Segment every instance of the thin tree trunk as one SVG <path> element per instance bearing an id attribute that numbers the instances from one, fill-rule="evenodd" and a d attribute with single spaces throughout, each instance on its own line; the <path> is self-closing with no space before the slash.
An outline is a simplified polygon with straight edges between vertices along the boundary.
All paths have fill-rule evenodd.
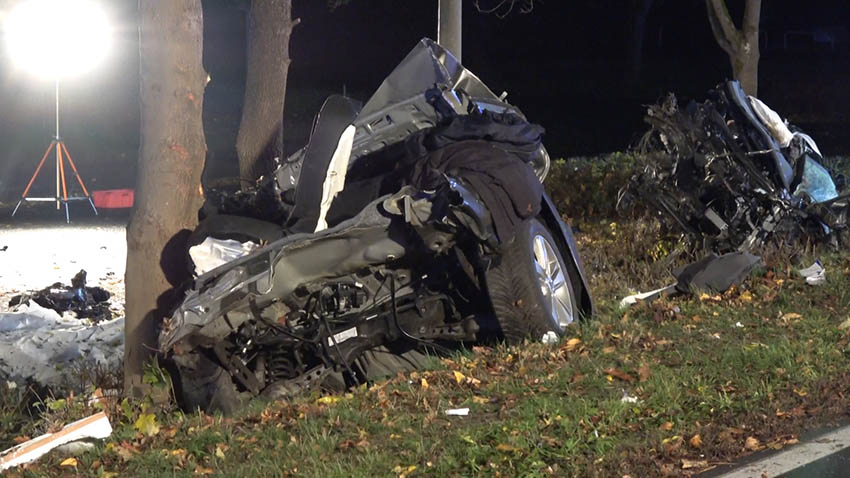
<path id="1" fill-rule="evenodd" d="M 631 69 L 632 80 L 636 82 L 640 80 L 642 72 L 646 25 L 649 13 L 653 4 L 653 0 L 639 0 L 636 8 L 632 32 Z"/>
<path id="2" fill-rule="evenodd" d="M 728 10 L 725 0 L 706 0 L 708 18 L 715 38 L 720 47 L 728 54 L 732 67 L 734 79 L 738 80 L 749 95 L 757 96 L 758 88 L 758 63 L 760 58 L 759 43 L 759 29 L 761 6 L 761 0 L 746 0 L 744 16 L 741 30 L 737 29 Z"/>
<path id="3" fill-rule="evenodd" d="M 140 59 L 141 139 L 135 205 L 127 231 L 126 304 L 124 364 L 125 391 L 138 396 L 143 389 L 141 378 L 143 366 L 155 350 L 157 326 L 174 305 L 176 299 L 170 292 L 172 285 L 180 282 L 186 276 L 185 251 L 182 242 L 188 231 L 196 226 L 198 209 L 203 199 L 200 184 L 206 147 L 202 121 L 202 105 L 206 74 L 202 65 L 203 14 L 201 0 L 139 0 L 140 22 Z"/>
<path id="4" fill-rule="evenodd" d="M 242 115 L 236 143 L 242 188 L 252 185 L 256 179 L 270 170 L 270 159 L 275 154 L 283 154 L 276 148 L 281 130 L 289 64 L 289 41 L 292 29 L 298 22 L 291 19 L 291 0 L 252 0 L 248 18 L 246 85 Z"/>

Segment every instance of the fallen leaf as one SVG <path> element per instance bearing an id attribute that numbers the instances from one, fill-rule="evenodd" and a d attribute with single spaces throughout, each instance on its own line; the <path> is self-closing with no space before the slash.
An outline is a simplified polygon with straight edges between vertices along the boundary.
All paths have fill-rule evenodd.
<path id="1" fill-rule="evenodd" d="M 671 422 L 668 421 L 659 426 L 660 431 L 661 430 L 668 431 L 672 430 L 673 426 L 674 426 L 672 422 Z"/>
<path id="2" fill-rule="evenodd" d="M 227 445 L 217 444 L 215 450 L 215 455 L 216 457 L 221 459 L 225 459 L 225 450 L 229 447 L 225 446 Z"/>
<path id="3" fill-rule="evenodd" d="M 572 338 L 568 340 L 567 340 L 565 344 L 562 346 L 562 349 L 568 352 L 570 352 L 574 350 L 581 344 L 581 340 L 578 338 Z"/>
<path id="4" fill-rule="evenodd" d="M 340 401 L 341 400 L 341 396 L 332 395 L 328 395 L 319 398 L 316 403 L 318 404 L 331 405 L 336 403 Z"/>
<path id="5" fill-rule="evenodd" d="M 753 298 L 752 294 L 748 291 L 745 291 L 740 295 L 740 299 L 745 302 L 752 302 Z"/>
<path id="6" fill-rule="evenodd" d="M 682 459 L 682 469 L 704 468 L 708 466 L 707 460 L 700 460 Z"/>
<path id="7" fill-rule="evenodd" d="M 696 434 L 689 440 L 689 444 L 693 447 L 696 448 L 700 448 L 702 444 L 702 440 L 701 439 L 700 434 Z"/>
<path id="8" fill-rule="evenodd" d="M 146 414 L 142 413 L 134 424 L 134 429 L 149 437 L 157 435 L 160 430 L 159 424 L 157 423 L 155 414 Z"/>
<path id="9" fill-rule="evenodd" d="M 427 380 L 425 378 L 421 378 L 420 383 L 420 387 L 423 389 L 427 389 L 429 388 L 429 384 Z"/>
<path id="10" fill-rule="evenodd" d="M 607 346 L 602 349 L 602 353 L 605 354 L 611 354 L 615 352 L 616 351 L 616 347 L 612 346 Z"/>
<path id="11" fill-rule="evenodd" d="M 61 462 L 60 465 L 62 467 L 77 467 L 78 463 L 77 459 L 73 457 L 69 457 Z"/>
<path id="12" fill-rule="evenodd" d="M 753 451 L 757 450 L 759 447 L 759 440 L 754 437 L 750 436 L 745 441 L 745 446 L 744 446 L 746 450 Z"/>
<path id="13" fill-rule="evenodd" d="M 465 375 L 458 371 L 453 371 L 453 374 L 457 384 L 462 384 L 465 378 Z"/>
<path id="14" fill-rule="evenodd" d="M 638 373 L 640 382 L 644 382 L 648 380 L 651 376 L 651 371 L 648 363 L 644 361 L 638 369 Z"/>
<path id="15" fill-rule="evenodd" d="M 478 396 L 474 396 L 472 397 L 473 403 L 480 404 L 486 404 L 490 403 L 490 399 L 489 399 L 485 397 Z"/>
<path id="16" fill-rule="evenodd" d="M 670 438 L 662 440 L 662 445 L 667 453 L 674 453 L 680 449 L 684 442 L 683 438 L 680 436 L 675 436 Z"/>
<path id="17" fill-rule="evenodd" d="M 214 474 L 214 470 L 211 468 L 206 468 L 199 465 L 200 466 L 195 467 L 194 474 L 199 475 L 209 475 Z"/>
<path id="18" fill-rule="evenodd" d="M 783 321 L 784 320 L 794 320 L 801 319 L 802 315 L 798 313 L 792 312 L 791 313 L 787 313 L 782 316 Z"/>
<path id="19" fill-rule="evenodd" d="M 614 368 L 607 368 L 602 371 L 606 374 L 628 382 L 632 382 L 635 380 L 634 377 L 618 369 Z"/>
<path id="20" fill-rule="evenodd" d="M 417 465 L 404 466 L 398 465 L 391 470 L 397 474 L 398 478 L 404 478 L 417 469 Z"/>
<path id="21" fill-rule="evenodd" d="M 509 444 L 508 444 L 501 443 L 496 446 L 497 451 L 508 452 L 512 452 L 519 451 L 519 449 Z"/>
<path id="22" fill-rule="evenodd" d="M 838 326 L 839 330 L 844 330 L 850 328 L 850 318 L 847 319 Z"/>

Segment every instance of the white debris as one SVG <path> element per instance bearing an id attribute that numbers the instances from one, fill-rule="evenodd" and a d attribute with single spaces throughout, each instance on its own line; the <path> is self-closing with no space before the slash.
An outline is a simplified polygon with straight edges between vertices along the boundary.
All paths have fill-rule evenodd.
<path id="1" fill-rule="evenodd" d="M 16 466 L 33 461 L 61 445 L 87 438 L 103 439 L 112 434 L 112 427 L 105 413 L 101 412 L 91 416 L 72 423 L 55 433 L 48 433 L 18 445 L 3 452 L 0 458 L 0 471 Z"/>
<path id="2" fill-rule="evenodd" d="M 634 404 L 639 402 L 638 398 L 634 396 L 630 396 L 630 395 L 624 391 L 622 399 L 621 397 L 621 402 Z"/>
<path id="3" fill-rule="evenodd" d="M 459 408 L 457 409 L 449 409 L 445 411 L 445 414 L 449 416 L 468 416 L 470 408 Z"/>
<path id="4" fill-rule="evenodd" d="M 739 328 L 743 328 L 744 326 L 740 321 L 735 323 L 735 327 Z"/>
<path id="5" fill-rule="evenodd" d="M 75 377 L 75 371 L 83 366 L 98 365 L 108 368 L 117 368 L 123 357 L 124 318 L 119 318 L 93 325 L 90 320 L 63 317 L 53 310 L 43 308 L 31 302 L 12 313 L 0 313 L 0 375 L 14 381 L 33 380 L 42 385 L 67 386 Z"/>
<path id="6" fill-rule="evenodd" d="M 826 273 L 825 269 L 818 260 L 808 267 L 800 270 L 798 272 L 800 276 L 805 278 L 806 282 L 811 285 L 820 285 L 826 282 Z"/>
<path id="7" fill-rule="evenodd" d="M 554 344 L 558 342 L 558 338 L 557 334 L 553 331 L 548 331 L 543 335 L 542 340 L 541 340 L 543 344 Z"/>
<path id="8" fill-rule="evenodd" d="M 216 268 L 224 264 L 249 254 L 260 245 L 249 241 L 244 243 L 234 240 L 224 240 L 208 237 L 201 243 L 191 247 L 189 250 L 189 254 L 195 267 L 195 274 L 199 276 Z"/>
<path id="9" fill-rule="evenodd" d="M 620 309 L 624 309 L 641 301 L 650 301 L 662 295 L 667 295 L 672 293 L 675 289 L 675 283 L 658 289 L 647 292 L 634 294 L 626 297 L 621 300 L 619 306 Z"/>

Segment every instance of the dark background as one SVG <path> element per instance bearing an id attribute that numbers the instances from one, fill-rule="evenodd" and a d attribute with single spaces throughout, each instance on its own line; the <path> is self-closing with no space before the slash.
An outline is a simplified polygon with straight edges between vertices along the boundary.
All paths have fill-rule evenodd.
<path id="1" fill-rule="evenodd" d="M 670 90 L 684 97 L 701 98 L 708 89 L 731 75 L 728 59 L 712 38 L 703 0 L 656 0 L 647 22 L 643 74 L 635 79 L 631 69 L 633 1 L 627 0 L 537 0 L 531 14 L 514 12 L 504 19 L 477 12 L 468 0 L 464 12 L 463 62 L 496 92 L 508 91 L 508 100 L 547 129 L 547 147 L 555 157 L 599 154 L 628 148 L 642 134 L 644 107 Z M 354 0 L 332 11 L 325 0 L 294 0 L 294 16 L 302 19 L 291 37 L 291 64 L 285 116 L 284 150 L 293 151 L 305 143 L 313 116 L 328 94 L 344 92 L 364 101 L 421 37 L 435 37 L 437 0 Z M 850 148 L 848 108 L 850 104 L 850 2 L 763 0 L 759 96 L 774 109 L 814 136 L 826 156 L 846 154 Z M 137 1 L 121 0 L 106 4 L 116 27 L 110 58 L 91 72 L 62 83 L 62 135 L 90 189 L 133 187 L 139 142 Z M 205 0 L 205 66 L 211 77 L 205 96 L 205 128 L 209 150 L 206 179 L 236 175 L 235 140 L 244 89 L 245 9 L 238 0 Z M 0 201 L 11 201 L 20 195 L 53 134 L 53 84 L 14 70 L 4 51 L 0 55 Z M 31 195 L 52 195 L 53 179 L 51 168 L 40 176 Z M 738 19 L 743 0 L 727 0 Z M 10 0 L 0 3 L 0 14 L 15 3 Z"/>

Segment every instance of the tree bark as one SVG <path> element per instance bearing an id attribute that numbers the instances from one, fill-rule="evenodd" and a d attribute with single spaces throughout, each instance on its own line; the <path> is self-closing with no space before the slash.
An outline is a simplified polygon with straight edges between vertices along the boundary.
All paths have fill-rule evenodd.
<path id="1" fill-rule="evenodd" d="M 761 0 L 746 0 L 744 16 L 741 30 L 737 29 L 726 5 L 725 0 L 706 0 L 709 21 L 715 38 L 718 44 L 729 56 L 734 78 L 740 82 L 743 88 L 749 95 L 757 96 L 758 90 L 758 63 L 760 58 L 759 43 L 759 29 L 761 6 Z"/>
<path id="2" fill-rule="evenodd" d="M 632 33 L 631 58 L 631 73 L 633 81 L 639 81 L 642 73 L 646 25 L 649 13 L 653 4 L 653 0 L 637 0 Z"/>
<path id="3" fill-rule="evenodd" d="M 156 330 L 164 315 L 176 304 L 171 292 L 172 286 L 180 283 L 187 274 L 184 243 L 185 236 L 197 223 L 197 212 L 203 200 L 200 184 L 206 148 L 202 119 L 202 106 L 206 75 L 202 65 L 203 14 L 201 0 L 139 0 L 140 26 L 140 60 L 141 138 L 135 204 L 127 230 L 126 301 L 124 368 L 125 392 L 138 396 L 143 390 L 141 379 L 143 366 L 156 348 Z"/>
<path id="4" fill-rule="evenodd" d="M 288 72 L 290 63 L 289 42 L 291 32 L 297 21 L 293 22 L 291 15 L 291 0 L 252 0 L 248 18 L 247 62 L 246 71 L 246 87 L 241 120 L 236 143 L 242 189 L 252 185 L 258 177 L 270 171 L 271 158 L 276 154 L 282 154 L 277 145 L 281 132 Z"/>

